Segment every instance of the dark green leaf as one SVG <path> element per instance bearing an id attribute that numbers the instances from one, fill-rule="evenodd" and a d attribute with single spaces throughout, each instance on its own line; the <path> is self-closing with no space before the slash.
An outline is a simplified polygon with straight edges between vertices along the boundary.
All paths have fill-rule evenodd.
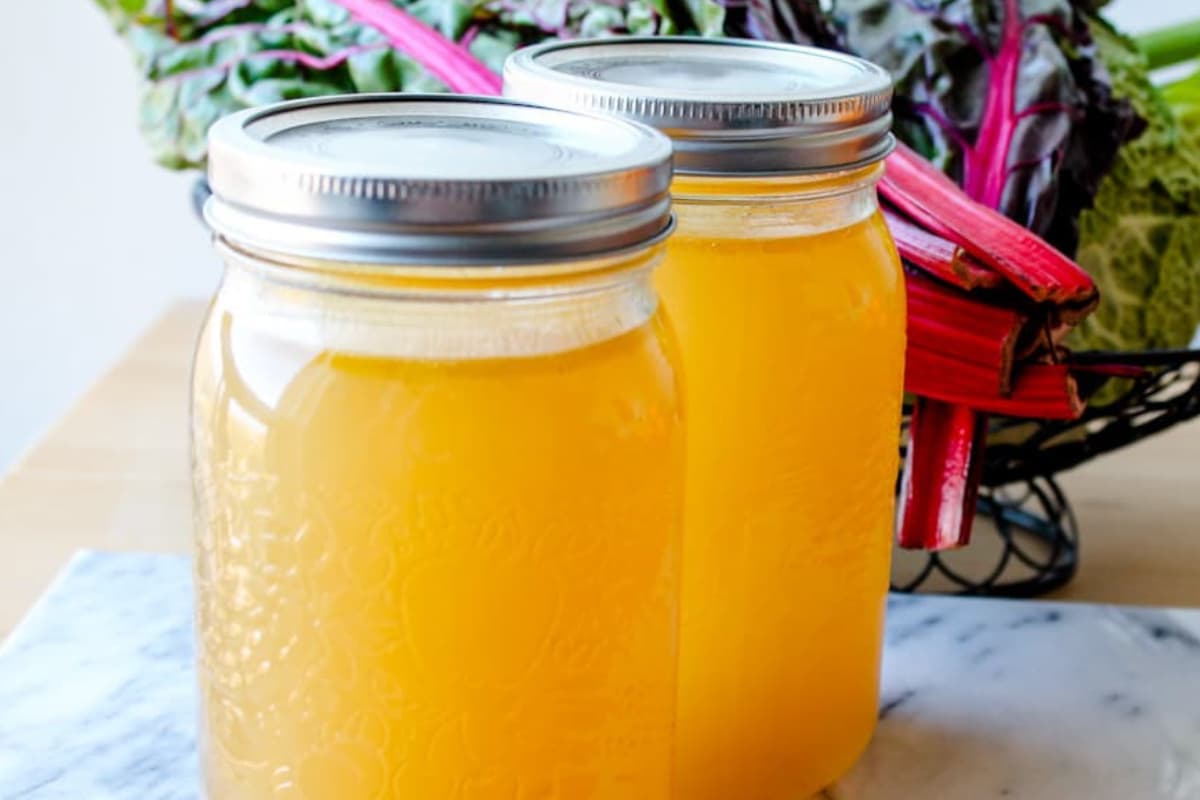
<path id="1" fill-rule="evenodd" d="M 647 36 L 659 33 L 667 34 L 673 32 L 668 28 L 672 26 L 668 17 L 664 28 L 660 31 L 661 14 L 655 7 L 658 3 L 634 1 L 628 4 L 625 11 L 625 25 L 630 34 Z"/>
<path id="2" fill-rule="evenodd" d="M 459 41 L 473 22 L 477 3 L 460 0 L 416 0 L 407 5 L 405 10 L 438 30 L 453 41 Z"/>
<path id="3" fill-rule="evenodd" d="M 351 80 L 357 92 L 382 92 L 399 91 L 402 87 L 401 73 L 390 49 L 365 52 L 351 57 L 347 63 Z"/>
<path id="4" fill-rule="evenodd" d="M 587 38 L 623 31 L 626 26 L 625 17 L 620 9 L 605 5 L 598 5 L 590 8 L 586 11 L 579 26 L 580 35 Z"/>
<path id="5" fill-rule="evenodd" d="M 326 0 L 297 0 L 296 4 L 301 11 L 301 16 L 319 26 L 332 28 L 350 21 L 350 14 L 344 8 Z"/>
<path id="6" fill-rule="evenodd" d="M 720 36 L 724 31 L 726 19 L 726 6 L 714 0 L 685 0 L 685 4 L 690 14 L 692 25 L 696 32 L 704 36 Z"/>
<path id="7" fill-rule="evenodd" d="M 421 66 L 411 59 L 396 50 L 393 57 L 400 73 L 401 90 L 408 92 L 423 92 L 438 93 L 447 91 L 447 87 L 439 80 L 430 74 Z"/>
<path id="8" fill-rule="evenodd" d="M 520 42 L 519 38 L 515 32 L 507 30 L 497 30 L 490 33 L 482 33 L 475 37 L 470 46 L 470 50 L 473 55 L 494 71 L 499 73 L 507 56 L 519 46 Z"/>
<path id="9" fill-rule="evenodd" d="M 238 69 L 230 73 L 228 85 L 232 97 L 241 107 L 253 107 L 281 101 L 348 92 L 350 87 L 289 77 L 262 78 L 249 83 Z"/>
<path id="10" fill-rule="evenodd" d="M 332 52 L 340 46 L 334 43 L 334 39 L 329 30 L 314 26 L 304 26 L 293 34 L 295 48 L 319 55 L 324 55 Z"/>

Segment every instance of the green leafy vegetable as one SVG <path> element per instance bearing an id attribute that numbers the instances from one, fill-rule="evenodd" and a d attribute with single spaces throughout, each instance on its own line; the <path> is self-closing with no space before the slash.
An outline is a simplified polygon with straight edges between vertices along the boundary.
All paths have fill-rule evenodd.
<path id="1" fill-rule="evenodd" d="M 279 100 L 346 92 L 437 91 L 465 85 L 436 67 L 438 48 L 465 48 L 477 59 L 486 85 L 513 48 L 549 37 L 692 33 L 784 40 L 846 49 L 889 67 L 897 81 L 897 133 L 960 183 L 972 196 L 1001 210 L 1071 254 L 1096 277 L 1105 301 L 1073 339 L 1076 346 L 1126 349 L 1177 346 L 1189 341 L 1200 313 L 1200 71 L 1161 90 L 1149 83 L 1147 63 L 1134 44 L 1097 18 L 1097 0 L 762 0 L 738 3 L 701 0 L 383 0 L 436 32 L 430 49 L 361 21 L 363 3 L 340 0 L 96 0 L 129 45 L 146 82 L 139 122 L 158 162 L 177 169 L 204 165 L 207 127 L 229 111 Z M 1188 57 L 1198 27 L 1184 26 L 1145 38 L 1155 62 Z M 1128 145 L 1144 118 L 1149 130 Z"/>
<path id="2" fill-rule="evenodd" d="M 1195 71 L 1187 77 L 1163 87 L 1163 96 L 1177 114 L 1181 125 L 1194 131 L 1200 127 L 1200 64 Z"/>
<path id="3" fill-rule="evenodd" d="M 1148 65 L 1151 69 L 1178 63 L 1197 56 L 1198 44 L 1200 40 L 1200 19 L 1178 24 L 1142 35 L 1138 41 L 1139 48 L 1146 54 Z"/>
<path id="4" fill-rule="evenodd" d="M 1096 278 L 1105 301 L 1077 330 L 1072 344 L 1082 348 L 1130 350 L 1187 346 L 1200 322 L 1200 132 L 1194 124 L 1183 124 L 1176 110 L 1149 80 L 1147 61 L 1135 44 L 1098 18 L 1091 22 L 1093 33 L 1119 94 L 1129 97 L 1149 125 L 1145 133 L 1122 149 L 1113 170 L 1101 185 L 1093 208 L 1080 215 L 1081 240 L 1076 260 Z"/>
<path id="5" fill-rule="evenodd" d="M 206 157 L 206 130 L 217 118 L 235 110 L 282 100 L 340 93 L 388 91 L 443 92 L 448 86 L 424 67 L 412 47 L 398 49 L 384 33 L 358 19 L 337 0 L 109 0 L 95 0 L 130 47 L 145 81 L 139 124 L 157 162 L 172 168 L 202 167 Z M 597 36 L 628 33 L 651 35 L 682 33 L 720 34 L 724 22 L 725 8 L 715 0 L 688 0 L 679 4 L 660 0 L 638 0 L 621 4 L 573 0 L 391 0 L 392 4 L 435 31 L 451 46 L 466 47 L 484 67 L 498 73 L 505 57 L 518 46 L 550 37 Z"/>
<path id="6" fill-rule="evenodd" d="M 826 14 L 818 3 L 774 0 L 731 9 L 728 24 L 736 34 L 830 46 L 856 53 L 890 69 L 897 82 L 896 133 L 960 183 L 975 198 L 997 207 L 1054 243 L 1093 275 L 1103 296 L 1098 311 L 1083 322 L 1071 341 L 1075 347 L 1124 350 L 1184 346 L 1194 336 L 1200 313 L 1200 71 L 1160 90 L 1148 78 L 1149 65 L 1137 46 L 1095 15 L 1103 2 L 1056 0 L 831 0 Z M 1145 37 L 1154 64 L 1200 56 L 1200 22 Z"/>
<path id="7" fill-rule="evenodd" d="M 835 0 L 830 18 L 841 46 L 891 70 L 897 83 L 896 130 L 899 136 L 957 180 L 973 199 L 1000 210 L 1069 254 L 1075 250 L 1077 215 L 1088 205 L 1122 144 L 1137 133 L 1140 125 L 1129 102 L 1114 96 L 1103 63 L 1096 58 L 1084 3 L 1055 0 Z"/>

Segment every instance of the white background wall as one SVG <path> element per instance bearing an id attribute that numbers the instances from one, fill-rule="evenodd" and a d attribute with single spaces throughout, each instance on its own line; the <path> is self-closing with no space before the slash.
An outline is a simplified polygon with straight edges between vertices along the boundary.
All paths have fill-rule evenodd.
<path id="1" fill-rule="evenodd" d="M 152 165 L 135 127 L 137 90 L 134 70 L 123 46 L 90 0 L 40 0 L 9 3 L 5 13 L 5 47 L 0 49 L 0 75 L 6 76 L 0 102 L 0 472 L 34 442 L 174 298 L 208 294 L 217 279 L 217 269 L 201 227 L 191 215 L 188 198 L 191 177 L 170 173 Z M 1116 0 L 1110 14 L 1125 31 L 1142 30 L 1200 14 L 1196 0 Z"/>
<path id="2" fill-rule="evenodd" d="M 151 164 L 136 128 L 136 80 L 133 65 L 107 20 L 90 0 L 41 0 L 6 4 L 5 47 L 0 48 L 0 73 L 6 77 L 0 100 L 0 471 L 47 429 L 174 297 L 208 293 L 218 276 L 202 228 L 191 218 L 188 203 L 189 177 L 164 171 Z"/>

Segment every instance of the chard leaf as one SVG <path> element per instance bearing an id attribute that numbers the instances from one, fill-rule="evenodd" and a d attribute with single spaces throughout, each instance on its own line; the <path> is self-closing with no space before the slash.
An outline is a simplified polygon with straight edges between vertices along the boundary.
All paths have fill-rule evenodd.
<path id="1" fill-rule="evenodd" d="M 1070 254 L 1078 242 L 1076 223 L 1081 210 L 1088 207 L 1122 144 L 1138 134 L 1141 125 L 1129 101 L 1114 96 L 1104 64 L 1097 58 L 1082 4 L 1061 0 L 901 0 L 834 0 L 831 16 L 839 45 L 889 69 L 897 81 L 896 132 L 958 181 L 975 199 L 997 208 Z"/>
<path id="2" fill-rule="evenodd" d="M 684 0 L 691 18 L 691 24 L 696 33 L 705 36 L 720 36 L 725 32 L 726 8 L 725 4 L 709 0 Z"/>
<path id="3" fill-rule="evenodd" d="M 328 28 L 333 28 L 351 22 L 350 14 L 343 8 L 328 0 L 298 0 L 297 5 L 303 16 L 317 26 Z"/>
<path id="4" fill-rule="evenodd" d="M 140 126 L 156 160 L 170 168 L 202 168 L 205 158 L 204 136 L 211 122 L 230 111 L 277 100 L 346 92 L 387 91 L 444 91 L 446 87 L 408 54 L 389 46 L 382 34 L 354 18 L 334 0 L 174 0 L 172 17 L 167 21 L 162 0 L 94 0 L 128 44 L 145 81 Z M 498 73 L 506 56 L 516 47 L 552 36 L 599 36 L 634 32 L 650 34 L 687 33 L 719 34 L 726 10 L 718 0 L 637 0 L 623 4 L 589 0 L 391 0 L 394 4 L 452 40 L 466 43 L 474 57 Z"/>
<path id="5" fill-rule="evenodd" d="M 367 51 L 353 56 L 347 62 L 350 78 L 358 90 L 364 92 L 383 92 L 400 91 L 403 87 L 401 72 L 395 61 L 394 52 L 389 49 Z"/>
<path id="6" fill-rule="evenodd" d="M 602 36 L 607 34 L 622 33 L 627 30 L 626 15 L 621 9 L 615 7 L 603 5 L 598 5 L 586 10 L 578 26 L 580 35 L 586 38 Z"/>
<path id="7" fill-rule="evenodd" d="M 664 18 L 656 6 L 661 6 L 661 3 L 648 2 L 630 2 L 626 10 L 626 26 L 630 34 L 642 36 L 659 34 L 669 35 L 675 32 L 669 17 Z"/>
<path id="8" fill-rule="evenodd" d="M 499 73 L 507 56 L 519 46 L 520 42 L 518 35 L 515 31 L 497 29 L 492 32 L 479 34 L 470 42 L 470 52 L 477 58 L 494 71 Z"/>
<path id="9" fill-rule="evenodd" d="M 461 39 L 472 23 L 475 15 L 476 3 L 458 0 L 417 0 L 406 7 L 410 13 L 437 29 L 450 39 L 457 41 Z"/>
<path id="10" fill-rule="evenodd" d="M 818 0 L 757 0 L 756 2 L 730 3 L 723 9 L 725 34 L 735 37 L 781 41 L 841 49 L 845 49 L 836 30 Z"/>

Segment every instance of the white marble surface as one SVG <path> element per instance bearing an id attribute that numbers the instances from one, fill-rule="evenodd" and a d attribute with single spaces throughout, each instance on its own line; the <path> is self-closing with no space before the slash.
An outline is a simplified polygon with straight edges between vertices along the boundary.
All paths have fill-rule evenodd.
<path id="1" fill-rule="evenodd" d="M 76 556 L 0 650 L 0 800 L 181 800 L 199 797 L 195 752 L 190 563 L 179 556 L 86 553 Z"/>
<path id="2" fill-rule="evenodd" d="M 827 796 L 841 800 L 875 800 L 879 798 L 1069 800 L 1200 800 L 1200 612 L 1105 606 L 972 599 L 897 597 L 890 603 L 880 724 L 875 740 L 854 772 Z"/>
<path id="3" fill-rule="evenodd" d="M 1200 611 L 1170 611 L 1004 601 L 899 597 L 890 605 L 881 726 L 873 744 L 852 775 L 824 795 L 835 800 L 987 800 L 995 797 L 1022 800 L 1200 800 Z M 0 800 L 59 798 L 75 800 L 170 800 L 199 797 L 195 764 L 188 563 L 174 556 L 86 554 L 78 556 L 0 652 Z"/>

